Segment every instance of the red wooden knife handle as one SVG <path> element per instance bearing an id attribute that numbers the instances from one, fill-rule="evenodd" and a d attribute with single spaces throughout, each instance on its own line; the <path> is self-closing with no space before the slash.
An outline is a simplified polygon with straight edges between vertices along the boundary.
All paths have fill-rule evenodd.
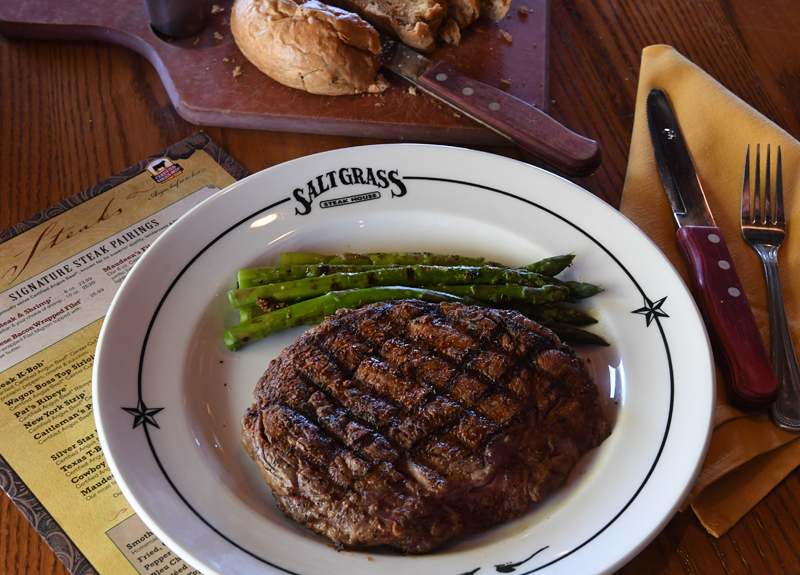
<path id="1" fill-rule="evenodd" d="M 441 100 L 566 173 L 582 177 L 593 172 L 601 163 L 601 152 L 597 143 L 572 132 L 535 107 L 501 90 L 467 77 L 445 62 L 439 61 L 417 79 L 417 85 L 423 90 Z"/>
<path id="2" fill-rule="evenodd" d="M 717 227 L 683 226 L 677 232 L 679 244 L 689 265 L 696 300 L 704 318 L 726 379 L 727 398 L 729 403 L 745 409 L 764 409 L 775 401 L 778 392 L 777 381 L 768 355 L 721 231 Z"/>

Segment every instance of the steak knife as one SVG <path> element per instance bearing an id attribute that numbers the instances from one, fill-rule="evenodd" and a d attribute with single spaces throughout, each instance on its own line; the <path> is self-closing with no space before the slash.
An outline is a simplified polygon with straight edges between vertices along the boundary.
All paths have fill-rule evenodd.
<path id="1" fill-rule="evenodd" d="M 501 90 L 467 77 L 445 62 L 435 63 L 402 43 L 381 32 L 381 50 L 379 59 L 384 66 L 417 86 L 424 91 L 473 119 L 567 174 L 581 176 L 589 175 L 600 165 L 601 152 L 597 142 L 574 133 L 537 108 Z"/>
<path id="2" fill-rule="evenodd" d="M 678 242 L 689 268 L 694 294 L 716 350 L 720 366 L 726 374 L 727 398 L 729 403 L 745 409 L 760 409 L 768 407 L 776 400 L 778 391 L 777 382 L 765 347 L 721 231 L 715 224 L 678 123 L 665 92 L 659 88 L 653 88 L 648 95 L 646 107 L 649 128 L 659 172 L 679 227 L 677 232 Z"/>

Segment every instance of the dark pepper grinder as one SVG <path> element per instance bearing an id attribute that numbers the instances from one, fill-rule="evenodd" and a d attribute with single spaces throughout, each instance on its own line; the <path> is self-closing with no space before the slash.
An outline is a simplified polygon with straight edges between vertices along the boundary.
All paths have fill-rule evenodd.
<path id="1" fill-rule="evenodd" d="M 198 34 L 205 28 L 212 6 L 212 0 L 144 0 L 146 11 L 151 24 L 154 29 L 162 34 L 176 39 L 185 38 Z"/>

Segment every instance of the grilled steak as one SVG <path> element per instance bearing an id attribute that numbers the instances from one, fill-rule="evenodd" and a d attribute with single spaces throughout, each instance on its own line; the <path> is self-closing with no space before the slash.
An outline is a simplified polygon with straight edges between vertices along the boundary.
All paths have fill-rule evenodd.
<path id="1" fill-rule="evenodd" d="M 255 389 L 255 404 L 244 413 L 243 442 L 271 488 L 281 511 L 301 524 L 331 539 L 339 548 L 384 545 L 409 553 L 425 553 L 458 533 L 477 533 L 524 514 L 531 501 L 538 501 L 559 487 L 580 457 L 608 437 L 611 428 L 599 405 L 598 392 L 583 362 L 550 331 L 518 313 L 452 303 L 430 304 L 413 299 L 369 305 L 359 310 L 342 310 L 306 333 L 274 359 Z"/>

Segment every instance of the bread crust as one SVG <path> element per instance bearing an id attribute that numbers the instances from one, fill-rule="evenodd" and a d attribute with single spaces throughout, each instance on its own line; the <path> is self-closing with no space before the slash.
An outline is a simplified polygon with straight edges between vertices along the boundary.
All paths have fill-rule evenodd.
<path id="1" fill-rule="evenodd" d="M 329 0 L 338 7 L 356 12 L 363 18 L 376 27 L 398 38 L 405 44 L 420 52 L 431 53 L 435 48 L 436 44 L 437 32 L 447 13 L 447 0 Z"/>
<path id="2" fill-rule="evenodd" d="M 460 28 L 465 28 L 477 20 L 481 14 L 481 0 L 448 0 L 448 10 L 447 14 L 448 18 L 455 21 Z"/>
<path id="3" fill-rule="evenodd" d="M 322 3 L 316 0 L 310 0 L 300 5 L 290 0 L 235 0 L 231 16 L 231 29 L 237 45 L 247 59 L 261 71 L 282 84 L 316 94 L 327 95 L 339 95 L 383 92 L 389 85 L 378 72 L 380 65 L 376 57 L 380 50 L 379 36 L 371 26 L 357 15 Z"/>
<path id="4" fill-rule="evenodd" d="M 508 11 L 512 0 L 481 0 L 481 15 L 494 20 L 500 20 L 504 18 Z"/>

